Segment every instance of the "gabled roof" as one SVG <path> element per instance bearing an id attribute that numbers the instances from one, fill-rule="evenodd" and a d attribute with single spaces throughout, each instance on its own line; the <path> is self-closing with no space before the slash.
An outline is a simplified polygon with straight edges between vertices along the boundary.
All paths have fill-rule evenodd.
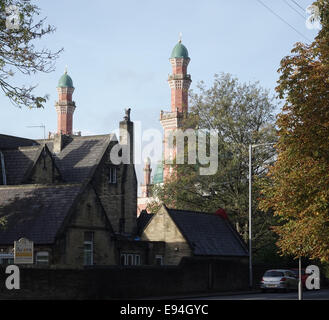
<path id="1" fill-rule="evenodd" d="M 228 220 L 214 214 L 208 213 L 172 209 L 166 208 L 168 213 L 187 241 L 193 251 L 194 255 L 219 256 L 248 256 L 248 251 L 246 246 Z"/>
<path id="2" fill-rule="evenodd" d="M 91 177 L 102 158 L 111 141 L 117 141 L 115 134 L 105 134 L 107 135 L 83 136 L 73 136 L 61 152 L 53 155 L 54 160 L 56 165 L 59 170 L 64 181 L 72 183 L 80 183 Z M 4 153 L 6 172 L 8 176 L 7 184 L 18 184 L 22 183 L 28 169 L 32 168 L 42 149 L 42 144 L 44 140 L 33 140 L 4 135 L 0 135 L 0 150 Z M 53 151 L 53 139 L 46 140 L 46 145 L 51 152 Z"/>
<path id="3" fill-rule="evenodd" d="M 22 183 L 26 177 L 28 172 L 31 170 L 38 159 L 44 147 L 39 145 L 40 146 L 20 147 L 17 149 L 10 149 L 2 151 L 4 155 L 6 176 L 7 180 L 7 184 L 12 185 L 16 185 Z"/>
<path id="4" fill-rule="evenodd" d="M 54 156 L 56 165 L 59 169 L 64 180 L 68 182 L 77 183 L 82 182 L 92 175 L 103 156 L 111 141 L 116 141 L 116 138 L 114 134 L 110 134 L 106 135 L 78 137 L 73 137 L 73 139 L 70 143 L 66 145 L 62 151 Z M 52 144 L 48 145 L 52 148 Z"/>
<path id="5" fill-rule="evenodd" d="M 81 189 L 81 185 L 46 185 L 23 185 L 19 186 L 0 186 L 0 218 L 5 218 L 5 226 L 0 228 L 0 244 L 11 244 L 22 237 L 28 238 L 38 244 L 49 244 L 53 243 L 58 232 L 70 210 Z"/>
<path id="6" fill-rule="evenodd" d="M 137 219 L 137 234 L 140 236 L 145 228 L 146 226 L 149 222 L 153 216 L 155 214 L 149 213 L 146 210 L 142 210 L 140 214 Z"/>

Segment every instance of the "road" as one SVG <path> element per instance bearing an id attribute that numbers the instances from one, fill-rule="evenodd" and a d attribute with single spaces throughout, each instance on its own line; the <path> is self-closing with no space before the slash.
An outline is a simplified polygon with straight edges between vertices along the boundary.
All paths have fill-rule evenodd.
<path id="1" fill-rule="evenodd" d="M 256 293 L 252 293 L 235 295 L 222 296 L 222 295 L 218 296 L 198 297 L 193 298 L 189 298 L 189 300 L 298 300 L 298 295 L 297 290 L 293 292 L 286 293 L 280 292 Z M 329 289 L 320 289 L 322 290 L 306 291 L 303 292 L 303 300 L 329 300 Z"/>

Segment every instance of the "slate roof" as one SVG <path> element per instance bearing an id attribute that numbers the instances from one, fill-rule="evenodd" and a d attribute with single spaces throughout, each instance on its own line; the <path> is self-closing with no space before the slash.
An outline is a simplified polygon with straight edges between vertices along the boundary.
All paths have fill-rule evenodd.
<path id="1" fill-rule="evenodd" d="M 38 159 L 43 148 L 42 146 L 34 146 L 30 147 L 20 147 L 17 149 L 10 149 L 2 151 L 4 155 L 7 184 L 14 185 L 21 184 L 29 171 L 37 160 Z"/>
<path id="2" fill-rule="evenodd" d="M 84 136 L 73 136 L 71 141 L 63 148 L 61 152 L 53 155 L 56 164 L 65 182 L 72 183 L 80 183 L 91 176 L 99 163 L 110 142 L 116 140 L 115 134 L 106 134 L 108 135 Z M 33 140 L 4 135 L 0 135 L 0 149 L 4 154 L 7 179 L 7 184 L 21 184 L 27 172 L 37 159 L 42 149 L 42 145 L 43 141 Z M 53 139 L 45 141 L 48 148 L 52 153 L 53 149 Z"/>
<path id="3" fill-rule="evenodd" d="M 154 215 L 155 214 L 149 213 L 148 214 L 146 210 L 142 210 L 140 214 L 137 219 L 137 234 L 140 236 L 148 223 Z"/>
<path id="4" fill-rule="evenodd" d="M 46 186 L 42 185 L 6 186 L 0 186 L 0 218 L 4 217 L 6 221 L 5 227 L 0 227 L 0 244 L 12 244 L 21 237 L 25 237 L 33 241 L 37 244 L 53 244 L 57 233 L 68 213 L 81 189 L 81 185 L 70 185 L 50 185 Z"/>
<path id="5" fill-rule="evenodd" d="M 99 163 L 111 140 L 116 139 L 114 134 L 107 135 L 79 137 L 74 137 L 72 141 L 67 145 L 64 148 L 61 152 L 55 155 L 55 162 L 60 171 L 62 176 L 65 181 L 75 183 L 82 182 L 91 175 Z M 52 150 L 52 144 L 47 144 Z"/>
<path id="6" fill-rule="evenodd" d="M 246 246 L 228 220 L 214 214 L 190 211 L 170 209 L 166 208 L 170 216 L 192 248 L 195 255 L 208 256 L 248 256 L 248 251 Z"/>
<path id="7" fill-rule="evenodd" d="M 38 145 L 38 143 L 34 140 L 18 137 L 1 134 L 0 135 L 0 150 L 5 149 L 12 149 L 16 148 L 20 146 L 29 146 Z"/>

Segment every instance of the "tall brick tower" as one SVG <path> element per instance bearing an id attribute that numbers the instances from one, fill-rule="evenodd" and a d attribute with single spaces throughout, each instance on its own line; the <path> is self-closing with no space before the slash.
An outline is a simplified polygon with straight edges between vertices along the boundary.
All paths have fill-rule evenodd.
<path id="1" fill-rule="evenodd" d="M 59 134 L 72 135 L 73 131 L 73 114 L 76 107 L 75 103 L 72 99 L 72 95 L 74 91 L 73 82 L 71 78 L 67 73 L 66 69 L 65 72 L 59 80 L 57 89 L 58 93 L 58 100 L 55 105 L 56 111 L 58 116 L 57 125 L 57 133 Z"/>
<path id="2" fill-rule="evenodd" d="M 172 74 L 169 75 L 168 82 L 171 89 L 171 111 L 167 112 L 161 111 L 160 117 L 160 121 L 164 131 L 164 160 L 170 159 L 173 160 L 176 155 L 176 150 L 169 147 L 168 144 L 168 137 L 176 130 L 182 127 L 182 119 L 188 114 L 188 90 L 192 81 L 190 76 L 187 72 L 187 67 L 190 61 L 186 47 L 182 43 L 180 39 L 173 50 L 169 60 L 172 66 Z M 165 182 L 171 174 L 172 167 L 165 164 L 163 168 L 163 178 Z"/>

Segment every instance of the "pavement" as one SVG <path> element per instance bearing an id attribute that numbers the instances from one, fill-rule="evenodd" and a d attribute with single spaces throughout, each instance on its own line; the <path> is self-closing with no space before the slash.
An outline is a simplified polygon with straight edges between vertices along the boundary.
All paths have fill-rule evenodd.
<path id="1" fill-rule="evenodd" d="M 168 296 L 154 297 L 146 297 L 138 300 L 298 300 L 298 291 L 293 291 L 288 293 L 282 292 L 272 292 L 262 293 L 261 290 L 250 290 L 248 291 L 229 292 L 205 293 L 199 293 L 179 295 Z M 324 288 L 324 289 L 308 291 L 306 290 L 303 291 L 303 300 L 329 300 L 329 288 Z"/>
<path id="2" fill-rule="evenodd" d="M 281 292 L 276 292 L 260 293 L 235 295 L 231 296 L 230 295 L 220 296 L 215 296 L 204 298 L 206 297 L 200 298 L 196 298 L 196 300 L 205 300 L 203 299 L 210 300 L 298 300 L 298 291 L 294 291 L 289 293 Z M 321 290 L 303 291 L 303 300 L 329 300 L 329 289 L 319 289 Z"/>
<path id="3" fill-rule="evenodd" d="M 168 296 L 148 297 L 144 297 L 137 300 L 178 300 L 182 299 L 183 300 L 194 299 L 212 297 L 225 296 L 246 295 L 257 293 L 261 293 L 261 290 L 258 290 L 254 289 L 256 290 L 242 291 L 223 292 L 203 293 L 193 293 L 189 294 L 173 295 Z"/>

